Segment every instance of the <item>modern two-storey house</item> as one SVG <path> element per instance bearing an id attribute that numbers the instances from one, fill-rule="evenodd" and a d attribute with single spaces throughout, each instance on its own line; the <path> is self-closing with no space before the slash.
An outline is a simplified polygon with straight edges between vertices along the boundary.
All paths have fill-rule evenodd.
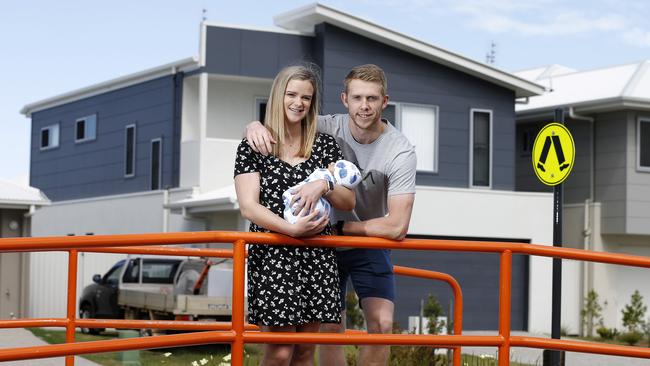
<path id="1" fill-rule="evenodd" d="M 555 108 L 564 109 L 566 124 L 574 137 L 576 153 L 573 171 L 564 184 L 564 242 L 570 247 L 650 256 L 650 61 L 634 63 L 585 71 L 577 71 L 564 66 L 554 65 L 522 71 L 516 74 L 543 85 L 549 90 L 545 94 L 530 98 L 528 103 L 517 105 L 516 189 L 524 191 L 550 191 L 531 175 L 532 169 L 531 147 L 537 132 L 545 124 L 552 120 Z M 583 264 L 565 260 L 565 273 L 567 277 L 564 294 L 567 308 L 576 313 L 583 307 L 584 297 L 589 290 L 595 290 L 601 299 L 605 326 L 622 328 L 621 310 L 630 300 L 630 296 L 637 288 L 648 302 L 650 298 L 650 284 L 643 280 L 648 270 L 601 264 Z M 574 332 L 578 331 L 578 323 L 568 323 Z"/>
<path id="2" fill-rule="evenodd" d="M 515 100 L 543 93 L 543 86 L 318 3 L 275 16 L 276 29 L 262 29 L 202 23 L 199 56 L 84 88 L 25 106 L 22 112 L 32 120 L 31 184 L 43 190 L 54 202 L 34 215 L 33 235 L 80 235 L 200 230 L 246 230 L 248 225 L 240 215 L 233 187 L 234 154 L 247 122 L 261 119 L 273 78 L 282 66 L 305 61 L 316 63 L 323 71 L 323 113 L 347 113 L 339 98 L 343 78 L 351 67 L 368 62 L 380 65 L 387 73 L 391 102 L 384 115 L 416 145 L 418 164 L 416 203 L 409 233 L 412 237 L 504 240 L 551 244 L 552 196 L 547 193 L 515 191 Z M 394 263 L 452 273 L 460 282 L 465 294 L 465 329 L 496 329 L 498 308 L 498 256 L 493 254 L 393 251 Z M 513 329 L 548 331 L 550 327 L 550 259 L 514 256 Z M 57 254 L 32 254 L 32 278 L 39 278 L 30 289 L 32 317 L 62 313 L 64 300 L 39 301 L 45 286 L 63 289 L 65 260 L 51 260 Z M 419 314 L 420 300 L 432 292 L 446 306 L 452 293 L 443 285 L 401 277 L 398 281 L 397 320 L 406 328 L 409 316 Z M 80 285 L 108 266 L 114 257 L 86 254 L 80 263 Z"/>

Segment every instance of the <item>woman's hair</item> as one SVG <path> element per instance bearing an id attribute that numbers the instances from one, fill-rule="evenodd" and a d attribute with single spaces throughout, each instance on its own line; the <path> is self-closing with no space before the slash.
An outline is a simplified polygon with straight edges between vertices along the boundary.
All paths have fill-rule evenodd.
<path id="1" fill-rule="evenodd" d="M 281 149 L 284 144 L 285 124 L 284 97 L 288 83 L 292 80 L 306 80 L 311 82 L 314 91 L 312 96 L 311 103 L 308 113 L 301 122 L 301 145 L 298 154 L 307 159 L 311 156 L 312 148 L 315 139 L 317 128 L 317 118 L 320 108 L 320 80 L 317 66 L 309 63 L 308 65 L 290 66 L 283 68 L 276 77 L 273 83 L 266 109 L 265 120 L 264 122 L 266 127 L 270 132 L 277 143 L 273 145 L 272 155 L 279 156 Z"/>

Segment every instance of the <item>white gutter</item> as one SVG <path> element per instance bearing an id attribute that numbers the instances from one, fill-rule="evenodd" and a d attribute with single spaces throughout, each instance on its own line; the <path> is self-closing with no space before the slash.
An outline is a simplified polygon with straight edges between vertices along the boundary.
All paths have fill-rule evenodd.
<path id="1" fill-rule="evenodd" d="M 35 112 L 89 97 L 115 90 L 167 75 L 172 75 L 180 71 L 190 71 L 199 68 L 199 62 L 194 56 L 160 66 L 106 81 L 86 87 L 28 104 L 21 109 L 19 112 L 29 118 Z"/>
<path id="2" fill-rule="evenodd" d="M 595 158 L 594 154 L 595 134 L 595 118 L 583 115 L 576 114 L 573 105 L 569 109 L 569 117 L 574 120 L 582 120 L 590 122 L 590 132 L 591 136 L 590 147 L 590 189 L 589 198 L 585 202 L 584 208 L 583 243 L 585 250 L 593 250 L 593 218 L 590 212 L 592 203 L 594 202 L 595 188 Z M 583 262 L 583 280 L 581 281 L 583 298 L 587 296 L 589 291 L 593 290 L 593 263 L 589 262 Z M 581 334 L 583 327 L 581 327 Z"/>

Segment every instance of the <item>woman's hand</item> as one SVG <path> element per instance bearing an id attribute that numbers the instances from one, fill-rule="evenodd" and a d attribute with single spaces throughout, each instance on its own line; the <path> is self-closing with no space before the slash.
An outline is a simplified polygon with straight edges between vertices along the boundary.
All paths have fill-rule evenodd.
<path id="1" fill-rule="evenodd" d="M 314 211 L 309 214 L 305 216 L 299 216 L 297 221 L 293 224 L 286 223 L 290 226 L 289 231 L 289 235 L 293 237 L 307 237 L 317 235 L 321 233 L 325 228 L 329 221 L 329 211 L 324 213 L 322 217 L 318 219 L 316 219 L 318 212 L 314 210 Z"/>
<path id="2" fill-rule="evenodd" d="M 328 190 L 328 185 L 326 181 L 322 179 L 318 179 L 312 182 L 306 183 L 297 188 L 291 193 L 295 194 L 290 203 L 290 207 L 294 209 L 293 213 L 296 217 L 302 212 L 311 212 L 316 206 L 319 200 Z"/>

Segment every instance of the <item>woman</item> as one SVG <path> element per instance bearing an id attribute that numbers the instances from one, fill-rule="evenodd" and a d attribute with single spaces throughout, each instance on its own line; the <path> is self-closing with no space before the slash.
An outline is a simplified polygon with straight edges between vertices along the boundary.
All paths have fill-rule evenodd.
<path id="1" fill-rule="evenodd" d="M 275 232 L 297 237 L 310 236 L 320 234 L 331 235 L 332 231 L 327 214 L 318 219 L 316 210 L 301 212 L 296 223 L 291 224 L 282 218 L 284 206 L 282 192 L 304 180 L 315 168 L 326 167 L 343 157 L 340 148 L 330 135 L 316 133 L 316 120 L 319 109 L 319 85 L 316 72 L 304 66 L 293 66 L 282 69 L 274 80 L 267 107 L 265 125 L 276 140 L 272 155 L 266 156 L 255 153 L 244 139 L 238 148 L 235 166 L 235 186 L 242 216 L 251 221 L 250 232 Z M 250 245 L 248 261 L 248 288 L 249 322 L 260 326 L 263 331 L 286 332 L 319 332 L 320 322 L 340 322 L 340 308 L 338 272 L 334 248 L 257 245 Z M 315 345 L 294 345 L 266 344 L 262 365 L 308 365 L 313 364 Z M 312 191 L 320 185 L 322 194 L 336 209 L 350 210 L 354 207 L 355 196 L 353 191 L 338 185 L 332 188 L 325 180 L 310 184 Z"/>

